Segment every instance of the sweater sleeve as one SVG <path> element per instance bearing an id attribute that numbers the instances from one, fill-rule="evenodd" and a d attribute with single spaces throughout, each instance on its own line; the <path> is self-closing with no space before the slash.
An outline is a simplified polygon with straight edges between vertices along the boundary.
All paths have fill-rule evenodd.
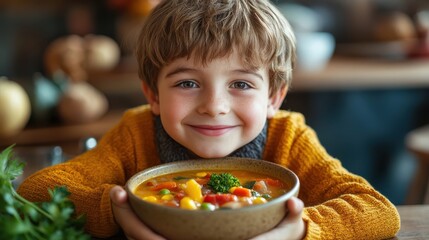
<path id="1" fill-rule="evenodd" d="M 129 177 L 134 174 L 141 163 L 137 163 L 139 157 L 136 157 L 135 138 L 132 133 L 132 129 L 122 121 L 102 138 L 99 143 L 95 148 L 64 163 L 56 165 L 43 169 L 29 177 L 19 186 L 18 191 L 21 195 L 31 201 L 47 201 L 49 198 L 47 189 L 56 186 L 66 186 L 70 193 L 70 199 L 74 202 L 77 214 L 85 214 L 87 221 L 85 226 L 85 230 L 92 235 L 96 237 L 106 237 L 114 235 L 119 229 L 115 222 L 111 209 L 111 204 L 109 194 L 110 189 L 115 185 L 124 185 Z M 139 148 L 139 153 L 143 150 Z"/>
<path id="2" fill-rule="evenodd" d="M 283 149 L 278 153 L 274 154 L 276 161 L 286 166 L 296 173 L 300 180 L 301 186 L 299 197 L 305 204 L 304 214 L 303 218 L 307 225 L 306 239 L 383 239 L 392 237 L 399 231 L 400 225 L 399 215 L 395 207 L 388 199 L 378 192 L 363 178 L 347 171 L 338 160 L 331 157 L 321 145 L 315 132 L 304 124 L 303 118 L 299 117 L 297 122 L 282 124 L 287 133 L 273 134 L 278 136 L 277 142 L 281 145 L 275 149 Z"/>

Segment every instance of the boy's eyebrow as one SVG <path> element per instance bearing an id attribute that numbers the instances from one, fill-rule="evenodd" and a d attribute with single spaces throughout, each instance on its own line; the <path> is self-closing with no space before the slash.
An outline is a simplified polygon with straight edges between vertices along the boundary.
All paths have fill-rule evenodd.
<path id="1" fill-rule="evenodd" d="M 169 77 L 176 74 L 186 72 L 190 72 L 197 71 L 196 69 L 187 67 L 179 67 L 175 68 L 166 74 L 166 77 Z M 260 80 L 264 80 L 263 79 L 262 75 L 256 72 L 256 71 L 244 69 L 236 69 L 231 71 L 232 72 L 241 73 L 253 75 L 260 79 Z"/>
<path id="2" fill-rule="evenodd" d="M 232 72 L 236 72 L 241 73 L 254 75 L 255 76 L 261 80 L 263 80 L 263 79 L 262 75 L 257 72 L 252 70 L 242 69 L 235 69 L 237 70 L 233 70 Z"/>
<path id="3" fill-rule="evenodd" d="M 197 70 L 192 68 L 186 67 L 179 67 L 175 68 L 166 74 L 166 77 L 169 77 L 176 74 L 184 72 L 190 72 L 195 71 Z"/>

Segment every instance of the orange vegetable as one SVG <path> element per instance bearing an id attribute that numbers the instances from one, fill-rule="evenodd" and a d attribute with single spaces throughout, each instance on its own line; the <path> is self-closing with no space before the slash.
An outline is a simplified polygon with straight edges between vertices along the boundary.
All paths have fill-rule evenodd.
<path id="1" fill-rule="evenodd" d="M 267 179 L 263 179 L 268 185 L 278 187 L 282 187 L 283 185 L 283 184 L 280 180 L 269 178 L 265 178 Z"/>
<path id="2" fill-rule="evenodd" d="M 251 190 L 246 188 L 240 187 L 238 187 L 234 189 L 233 194 L 240 197 L 250 197 L 252 196 L 251 191 Z"/>
<path id="3" fill-rule="evenodd" d="M 209 182 L 209 178 L 198 178 L 196 179 L 195 179 L 197 183 L 201 184 L 199 185 L 204 185 L 208 183 Z"/>
<path id="4" fill-rule="evenodd" d="M 254 186 L 253 187 L 254 190 L 260 193 L 267 193 L 268 191 L 268 189 L 265 182 L 261 180 L 262 181 L 259 181 L 255 182 Z"/>

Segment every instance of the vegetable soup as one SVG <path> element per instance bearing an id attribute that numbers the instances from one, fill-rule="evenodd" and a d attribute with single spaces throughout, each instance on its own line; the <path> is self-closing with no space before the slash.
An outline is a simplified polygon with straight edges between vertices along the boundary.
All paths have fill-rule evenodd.
<path id="1" fill-rule="evenodd" d="M 136 187 L 134 193 L 141 198 L 146 201 L 173 207 L 192 210 L 198 209 L 211 211 L 221 208 L 238 208 L 246 206 L 265 203 L 289 191 L 291 186 L 283 181 L 254 172 L 237 170 L 238 171 L 189 171 L 163 175 L 143 182 Z"/>

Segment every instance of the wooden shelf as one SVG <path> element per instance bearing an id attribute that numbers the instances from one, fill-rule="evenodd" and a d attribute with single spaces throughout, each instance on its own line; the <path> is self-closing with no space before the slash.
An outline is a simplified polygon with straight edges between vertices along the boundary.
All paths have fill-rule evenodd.
<path id="1" fill-rule="evenodd" d="M 297 68 L 294 72 L 290 91 L 309 91 L 332 90 L 363 89 L 373 89 L 410 88 L 429 87 L 429 58 L 418 59 L 391 60 L 379 58 L 350 57 L 335 55 L 323 70 L 315 71 L 304 71 Z M 137 64 L 131 60 L 127 59 L 118 68 L 111 72 L 99 74 L 94 74 L 90 76 L 90 83 L 103 92 L 118 94 L 123 93 L 136 95 L 141 94 L 141 82 L 138 77 L 137 70 Z"/>
<path id="2" fill-rule="evenodd" d="M 119 110 L 114 111 L 110 111 L 100 119 L 96 121 L 84 124 L 70 125 L 58 125 L 46 127 L 34 128 L 29 128 L 25 129 L 17 135 L 10 138 L 0 139 L 0 146 L 9 146 L 15 143 L 17 146 L 34 145 L 48 145 L 52 144 L 54 145 L 63 142 L 76 142 L 89 137 L 93 137 L 97 138 L 101 136 L 119 121 L 123 112 Z"/>
<path id="3" fill-rule="evenodd" d="M 372 89 L 379 88 L 383 89 L 398 88 L 406 88 L 429 87 L 429 59 L 388 60 L 365 58 L 357 58 L 334 56 L 324 70 L 312 72 L 295 71 L 293 76 L 291 91 L 307 91 L 349 89 Z"/>

